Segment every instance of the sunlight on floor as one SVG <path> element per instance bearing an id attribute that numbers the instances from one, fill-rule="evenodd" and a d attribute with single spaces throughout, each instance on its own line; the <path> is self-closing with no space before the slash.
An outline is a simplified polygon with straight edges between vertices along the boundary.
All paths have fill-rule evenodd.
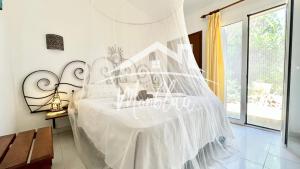
<path id="1" fill-rule="evenodd" d="M 277 130 L 281 130 L 281 120 L 282 112 L 281 108 L 268 106 L 266 105 L 261 105 L 253 103 L 248 103 L 248 123 L 275 129 Z M 234 103 L 227 103 L 227 107 L 228 115 L 233 118 L 238 119 L 240 118 L 240 104 Z"/>

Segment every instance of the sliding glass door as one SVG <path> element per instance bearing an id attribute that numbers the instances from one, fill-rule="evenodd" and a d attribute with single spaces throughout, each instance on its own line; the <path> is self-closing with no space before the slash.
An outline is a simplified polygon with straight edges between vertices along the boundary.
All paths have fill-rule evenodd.
<path id="1" fill-rule="evenodd" d="M 223 51 L 225 67 L 225 105 L 227 112 L 228 116 L 233 119 L 240 120 L 241 118 L 241 88 L 242 66 L 242 57 L 243 27 L 243 22 L 238 22 L 233 24 L 222 27 L 222 35 Z"/>
<path id="2" fill-rule="evenodd" d="M 249 124 L 273 129 L 280 130 L 282 126 L 283 97 L 285 50 L 285 45 L 286 9 L 286 5 L 252 15 L 246 20 L 227 25 L 222 27 L 222 42 L 225 67 L 225 105 L 228 115 L 232 122 L 243 124 Z"/>
<path id="3" fill-rule="evenodd" d="M 286 15 L 286 7 L 281 7 L 251 16 L 249 18 L 249 39 L 248 70 L 247 108 L 247 123 L 268 128 L 279 130 L 281 129 L 282 119 L 282 109 L 284 77 L 285 46 L 285 37 Z"/>

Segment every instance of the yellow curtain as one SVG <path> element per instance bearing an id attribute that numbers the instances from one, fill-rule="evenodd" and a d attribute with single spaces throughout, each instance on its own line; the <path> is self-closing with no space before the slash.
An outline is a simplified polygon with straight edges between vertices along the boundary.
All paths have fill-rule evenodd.
<path id="1" fill-rule="evenodd" d="M 219 12 L 209 16 L 208 21 L 208 28 L 206 38 L 206 77 L 209 81 L 208 80 L 208 84 L 212 91 L 223 101 L 224 101 L 224 68 L 223 55 L 221 43 L 221 21 L 220 14 Z"/>

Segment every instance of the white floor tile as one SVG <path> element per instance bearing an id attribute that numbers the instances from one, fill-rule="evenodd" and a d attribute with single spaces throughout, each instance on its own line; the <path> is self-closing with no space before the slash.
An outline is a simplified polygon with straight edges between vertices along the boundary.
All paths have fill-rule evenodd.
<path id="1" fill-rule="evenodd" d="M 295 137 L 291 136 L 287 139 L 289 139 L 289 143 L 288 141 L 290 151 L 292 151 L 297 155 L 300 157 L 300 139 L 299 137 Z"/>
<path id="2" fill-rule="evenodd" d="M 274 131 L 268 131 L 261 129 L 259 129 L 251 127 L 246 127 L 246 138 L 250 141 L 255 141 L 264 144 L 282 145 L 281 144 L 281 137 L 280 132 Z"/>
<path id="3" fill-rule="evenodd" d="M 300 169 L 300 163 L 296 163 L 292 161 L 281 158 L 277 156 L 271 155 L 269 154 L 266 161 L 265 165 L 265 169 Z"/>
<path id="4" fill-rule="evenodd" d="M 241 158 L 246 159 L 252 162 L 262 165 L 264 164 L 270 149 L 271 145 L 276 146 L 280 146 L 281 144 L 281 139 L 280 132 L 274 131 L 264 130 L 252 127 L 235 125 L 232 125 L 233 131 L 235 135 L 236 140 L 238 149 L 240 153 L 239 153 Z"/>
<path id="5" fill-rule="evenodd" d="M 53 135 L 53 139 L 54 153 L 54 158 L 52 162 L 52 168 L 55 169 L 64 169 L 63 161 L 62 156 L 62 151 L 60 137 L 58 134 L 54 134 L 56 135 Z"/>
<path id="6" fill-rule="evenodd" d="M 64 165 L 63 161 L 54 161 L 56 162 L 53 161 L 52 165 L 52 169 L 65 169 L 64 166 Z"/>
<path id="7" fill-rule="evenodd" d="M 267 144 L 265 147 L 256 146 L 258 147 L 252 146 L 254 145 L 249 144 L 248 146 L 244 147 L 244 149 L 240 152 L 241 154 L 239 155 L 243 158 L 258 164 L 263 165 L 267 157 L 268 153 L 268 150 L 269 148 Z"/>
<path id="8" fill-rule="evenodd" d="M 74 142 L 73 137 L 71 132 L 66 132 L 62 133 L 54 135 L 54 149 L 55 157 L 54 157 L 52 169 L 85 169 L 85 168 L 77 154 L 77 153 Z"/>
<path id="9" fill-rule="evenodd" d="M 249 161 L 241 158 L 238 159 L 232 162 L 227 164 L 225 167 L 228 169 L 263 169 L 263 165 L 260 165 Z"/>
<path id="10" fill-rule="evenodd" d="M 269 154 L 274 155 L 281 158 L 292 161 L 300 163 L 300 158 L 289 151 L 283 146 L 279 146 L 271 145 L 270 147 Z"/>
<path id="11" fill-rule="evenodd" d="M 237 145 L 240 157 L 261 165 L 263 165 L 267 157 L 269 150 L 270 146 L 269 142 L 265 141 L 263 141 L 259 138 L 259 135 L 255 135 L 254 133 L 248 133 L 243 137 L 237 138 Z"/>
<path id="12" fill-rule="evenodd" d="M 85 169 L 84 165 L 82 164 L 81 160 L 78 155 L 76 149 L 72 133 L 71 132 L 61 133 L 61 139 L 62 153 L 64 164 L 65 169 Z"/>

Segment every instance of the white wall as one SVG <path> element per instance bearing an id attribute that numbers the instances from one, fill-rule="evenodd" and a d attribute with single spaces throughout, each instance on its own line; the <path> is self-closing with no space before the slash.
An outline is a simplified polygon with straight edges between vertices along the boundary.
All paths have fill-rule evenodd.
<path id="1" fill-rule="evenodd" d="M 299 47 L 300 41 L 300 2 L 299 0 L 295 0 L 294 13 L 294 18 L 293 37 L 293 41 L 292 46 L 293 44 L 291 63 L 292 61 L 291 70 L 290 95 L 289 116 L 290 114 L 289 121 L 289 132 L 293 134 L 296 134 L 300 136 L 300 103 L 299 105 L 300 99 L 300 51 Z"/>
<path id="2" fill-rule="evenodd" d="M 12 65 L 12 71 L 14 79 L 14 85 L 9 85 L 12 89 L 7 91 L 15 91 L 16 95 L 15 102 L 18 104 L 15 106 L 16 122 L 16 126 L 19 131 L 51 125 L 50 121 L 44 121 L 45 113 L 30 114 L 23 97 L 21 89 L 22 82 L 26 75 L 35 70 L 44 69 L 59 73 L 64 65 L 68 62 L 75 59 L 80 59 L 85 61 L 97 57 L 102 57 L 107 55 L 107 47 L 115 43 L 114 39 L 120 39 L 120 37 L 114 37 L 106 32 L 111 32 L 115 25 L 106 24 L 103 18 L 91 5 L 89 0 L 28 0 L 24 1 L 16 0 L 7 0 L 4 5 L 4 9 L 7 14 L 8 28 L 7 32 L 11 35 L 9 38 L 12 42 L 8 48 L 11 50 Z M 46 50 L 45 34 L 52 33 L 62 35 L 64 38 L 65 51 Z M 131 36 L 126 41 L 134 42 L 134 45 L 139 44 L 138 41 L 141 37 L 134 33 L 125 37 Z M 58 128 L 68 124 L 68 120 L 58 122 Z M 150 31 L 149 27 L 143 31 Z M 124 53 L 129 57 L 130 53 Z M 126 26 L 122 28 L 126 31 Z M 1 114 L 0 118 L 4 117 Z"/>
<path id="3" fill-rule="evenodd" d="M 28 0 L 24 1 L 16 0 L 7 0 L 4 5 L 4 9 L 7 13 L 9 20 L 9 32 L 11 35 L 12 45 L 10 46 L 11 50 L 11 54 L 13 61 L 12 67 L 15 81 L 14 88 L 8 91 L 16 91 L 16 110 L 17 130 L 24 130 L 46 126 L 50 125 L 50 121 L 44 121 L 45 113 L 31 114 L 25 104 L 21 90 L 21 84 L 26 75 L 33 71 L 40 69 L 46 69 L 59 74 L 63 66 L 69 61 L 77 59 L 85 60 L 85 59 L 89 54 L 89 33 L 90 29 L 89 24 L 89 0 Z M 58 34 L 64 37 L 65 51 L 46 50 L 45 34 L 50 33 Z M 63 121 L 61 125 L 68 125 L 68 121 Z"/>
<path id="4" fill-rule="evenodd" d="M 246 21 L 247 19 L 247 15 L 253 13 L 264 10 L 269 8 L 286 2 L 286 0 L 247 0 L 230 8 L 226 9 L 221 12 L 222 20 L 222 25 L 226 25 L 244 20 Z M 185 10 L 186 16 L 185 15 L 186 20 L 187 30 L 189 34 L 202 30 L 203 32 L 203 56 L 205 56 L 205 40 L 206 36 L 205 36 L 207 28 L 207 19 L 205 19 L 199 18 L 203 15 L 209 13 L 209 12 L 229 4 L 230 2 L 229 0 L 226 0 L 222 1 L 217 2 L 219 3 L 214 3 L 209 6 L 203 8 L 199 8 L 199 10 L 197 11 L 190 12 Z M 203 57 L 203 69 L 205 69 L 205 57 Z"/>
<path id="5" fill-rule="evenodd" d="M 0 11 L 0 76 L 1 74 L 0 90 L 0 136 L 12 133 L 16 130 L 15 107 L 16 107 L 15 100 L 15 94 L 13 86 L 13 76 L 11 66 L 10 66 L 12 61 L 11 58 L 10 51 L 8 47 L 9 43 L 8 39 L 9 39 L 7 23 L 7 15 L 6 11 Z"/>

